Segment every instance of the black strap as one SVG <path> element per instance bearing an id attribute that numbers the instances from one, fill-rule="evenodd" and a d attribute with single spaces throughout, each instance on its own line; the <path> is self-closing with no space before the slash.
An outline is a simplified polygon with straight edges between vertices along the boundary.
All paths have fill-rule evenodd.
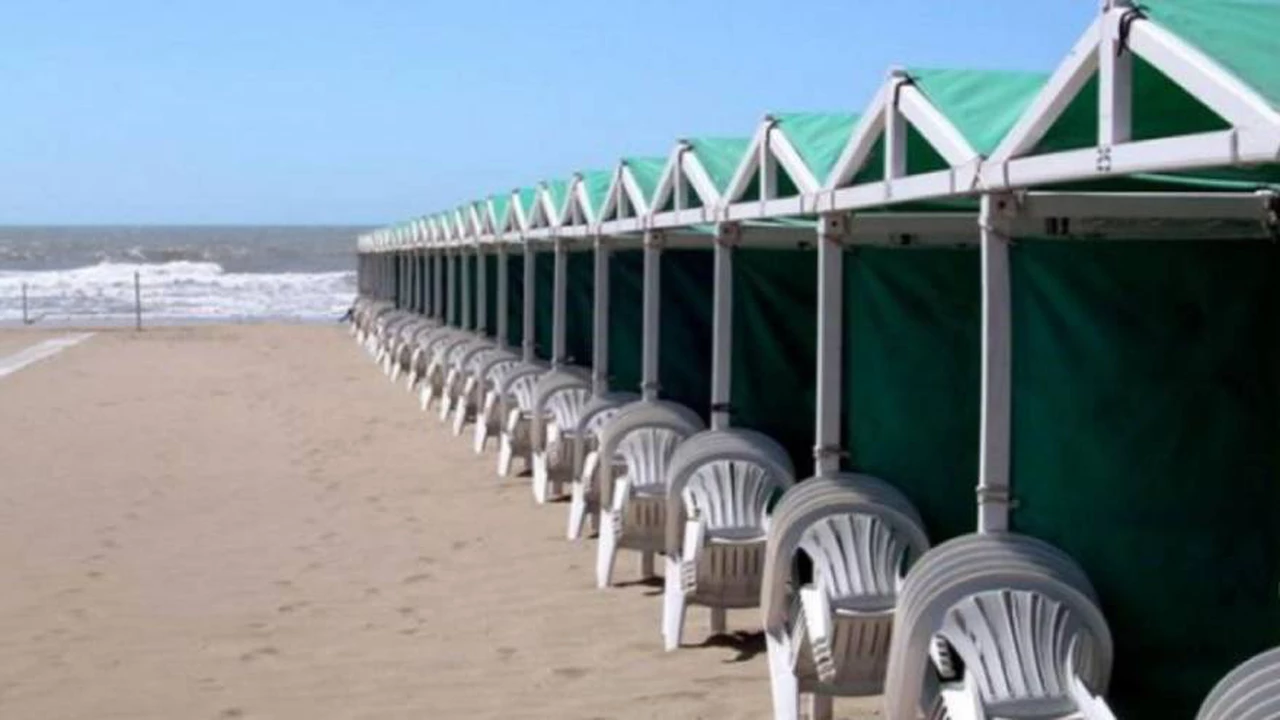
<path id="1" fill-rule="evenodd" d="M 1119 24 L 1119 35 L 1116 53 L 1117 57 L 1129 50 L 1128 46 L 1128 42 L 1134 22 L 1140 19 L 1148 19 L 1145 10 L 1139 5 L 1135 5 L 1122 15 Z"/>

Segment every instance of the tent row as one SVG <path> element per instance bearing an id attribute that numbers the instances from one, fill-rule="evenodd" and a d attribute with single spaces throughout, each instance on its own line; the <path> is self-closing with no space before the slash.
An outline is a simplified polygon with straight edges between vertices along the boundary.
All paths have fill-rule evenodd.
<path id="1" fill-rule="evenodd" d="M 527 466 L 536 502 L 567 494 L 566 537 L 577 542 L 596 530 L 598 586 L 611 586 L 619 557 L 636 556 L 641 575 L 664 578 L 662 642 L 678 650 L 688 607 L 707 607 L 717 631 L 732 621 L 765 631 L 775 718 L 831 714 L 833 697 L 883 694 L 887 717 L 1181 717 L 1246 717 L 1247 701 L 1204 702 L 1221 677 L 1280 641 L 1280 454 L 1280 340 L 1273 323 L 1280 306 L 1280 77 L 1272 62 L 1280 5 L 1264 0 L 1156 0 L 1139 7 L 1110 2 L 1053 74 L 895 69 L 863 114 L 773 114 L 743 139 L 684 139 L 664 158 L 627 158 L 611 171 L 579 173 L 360 237 L 355 333 L 394 380 L 403 375 L 422 402 L 482 452 L 493 446 L 499 474 Z M 1263 713 L 1279 682 L 1273 654 L 1235 673 L 1209 698 L 1251 698 Z"/>

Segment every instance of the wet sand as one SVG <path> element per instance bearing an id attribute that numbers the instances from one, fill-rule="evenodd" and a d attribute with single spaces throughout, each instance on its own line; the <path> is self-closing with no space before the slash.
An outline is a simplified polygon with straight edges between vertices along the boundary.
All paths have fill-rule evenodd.
<path id="1" fill-rule="evenodd" d="M 492 454 L 477 457 L 402 389 L 387 382 L 340 326 L 219 326 L 102 332 L 80 345 L 0 380 L 0 525 L 0 718 L 69 718 L 767 718 L 770 714 L 766 665 L 756 611 L 730 613 L 730 636 L 707 641 L 707 612 L 692 610 L 684 650 L 661 651 L 659 586 L 634 584 L 639 563 L 625 554 L 618 568 L 624 587 L 600 592 L 593 587 L 594 543 L 563 540 L 566 504 L 535 507 L 525 478 L 497 478 Z M 842 717 L 875 703 L 837 703 Z M 24 342 L 43 339 L 23 330 Z"/>

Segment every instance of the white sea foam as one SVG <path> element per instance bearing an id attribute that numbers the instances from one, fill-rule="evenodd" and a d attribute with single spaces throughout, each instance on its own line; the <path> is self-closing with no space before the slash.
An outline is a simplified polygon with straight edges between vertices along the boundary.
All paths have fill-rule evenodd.
<path id="1" fill-rule="evenodd" d="M 22 288 L 27 287 L 28 314 L 42 322 L 132 322 L 134 311 L 134 272 L 140 273 L 142 310 L 144 321 L 241 321 L 271 319 L 314 321 L 336 319 L 350 306 L 355 292 L 355 272 L 226 273 L 218 263 L 177 261 L 159 264 L 105 263 L 65 270 L 31 271 L 0 271 L 0 324 L 22 321 Z"/>

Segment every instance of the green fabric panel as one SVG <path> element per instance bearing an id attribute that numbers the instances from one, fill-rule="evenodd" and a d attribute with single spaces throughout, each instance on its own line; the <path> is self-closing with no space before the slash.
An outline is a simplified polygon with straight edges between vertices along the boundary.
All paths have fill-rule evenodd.
<path id="1" fill-rule="evenodd" d="M 615 250 L 610 257 L 609 346 L 609 366 L 610 388 L 617 391 L 640 392 L 642 364 L 643 284 L 643 251 L 638 249 Z"/>
<path id="2" fill-rule="evenodd" d="M 534 351 L 536 357 L 548 361 L 552 360 L 553 340 L 554 334 L 553 330 L 554 270 L 554 258 L 552 252 L 537 252 L 530 256 L 534 264 L 534 310 Z"/>
<path id="3" fill-rule="evenodd" d="M 461 327 L 462 312 L 461 269 L 460 258 L 456 255 L 450 255 L 447 260 L 450 273 L 446 273 L 447 291 L 452 301 L 448 307 L 453 308 L 447 322 L 450 326 Z"/>
<path id="4" fill-rule="evenodd" d="M 493 195 L 490 199 L 494 211 L 495 219 L 495 229 L 500 231 L 505 229 L 508 221 L 508 215 L 510 203 L 510 195 Z"/>
<path id="5" fill-rule="evenodd" d="M 568 196 L 570 185 L 568 181 L 560 180 L 553 180 L 545 183 L 549 197 L 550 196 L 555 212 L 554 221 L 563 216 Z"/>
<path id="6" fill-rule="evenodd" d="M 980 255 L 976 248 L 931 248 L 903 249 L 863 247 L 847 251 L 844 260 L 845 294 L 844 431 L 849 467 L 881 478 L 901 489 L 921 512 L 931 541 L 936 543 L 976 529 L 981 339 Z"/>
<path id="7" fill-rule="evenodd" d="M 431 278 L 429 271 L 430 266 L 427 254 L 422 254 L 417 257 L 417 263 L 419 275 L 422 280 L 419 284 L 419 292 L 418 305 L 422 310 L 424 314 L 430 306 Z"/>
<path id="8" fill-rule="evenodd" d="M 698 159 L 718 191 L 723 193 L 728 187 L 751 143 L 750 138 L 699 138 L 689 141 Z"/>
<path id="9" fill-rule="evenodd" d="M 1134 140 L 1145 140 L 1226 129 L 1230 126 L 1214 113 L 1144 60 L 1135 57 L 1133 71 L 1133 103 L 1132 136 Z M 1035 152 L 1040 153 L 1077 149 L 1097 146 L 1098 81 L 1096 75 L 1086 83 L 1077 97 L 1070 102 L 1063 113 L 1037 145 Z"/>
<path id="10" fill-rule="evenodd" d="M 946 161 L 913 126 L 907 125 L 907 174 L 913 175 L 947 169 L 951 166 Z M 855 175 L 853 184 L 858 184 L 883 181 L 884 177 L 885 149 L 883 134 L 875 143 L 862 169 Z"/>
<path id="11" fill-rule="evenodd" d="M 534 204 L 537 197 L 537 190 L 534 188 L 520 188 L 516 193 L 520 209 L 524 214 L 527 220 L 531 216 Z"/>
<path id="12" fill-rule="evenodd" d="M 394 306 L 398 309 L 405 308 L 405 297 L 402 285 L 403 267 L 400 253 L 393 253 L 391 256 L 391 262 L 393 269 L 393 296 Z"/>
<path id="13" fill-rule="evenodd" d="M 480 264 L 476 255 L 470 253 L 464 256 L 465 272 L 468 279 L 468 293 L 465 301 L 469 304 L 472 328 L 478 328 L 480 321 L 479 314 L 479 276 Z"/>
<path id="14" fill-rule="evenodd" d="M 859 119 L 857 114 L 783 113 L 774 115 L 779 129 L 795 149 L 820 184 L 825 183 L 837 161 L 844 150 Z"/>
<path id="15" fill-rule="evenodd" d="M 518 252 L 512 252 L 508 254 L 507 264 L 508 296 L 507 317 L 508 345 L 514 349 L 522 348 L 523 336 L 523 271 L 524 259 L 522 254 Z"/>
<path id="16" fill-rule="evenodd" d="M 568 359 L 572 364 L 588 367 L 593 364 L 594 294 L 594 252 L 572 252 L 567 255 L 566 272 L 566 351 Z"/>
<path id="17" fill-rule="evenodd" d="M 1013 347 L 1012 488 L 1018 503 L 1012 527 L 1055 544 L 1080 561 L 1097 589 L 1116 643 L 1116 661 L 1110 697 L 1118 716 L 1133 719 L 1191 717 L 1214 683 L 1247 657 L 1280 643 L 1280 453 L 1280 340 L 1274 320 L 1280 313 L 1280 248 L 1269 242 L 1209 242 L 1073 243 L 1021 240 L 1012 249 Z"/>
<path id="18" fill-rule="evenodd" d="M 1038 73 L 942 69 L 910 69 L 909 73 L 916 85 L 965 138 L 979 154 L 988 155 L 997 147 L 1034 99 L 1048 79 L 1046 75 Z"/>
<path id="19" fill-rule="evenodd" d="M 486 322 L 487 335 L 491 337 L 497 337 L 498 319 L 498 274 L 497 269 L 498 263 L 497 256 L 493 254 L 484 254 L 483 259 L 483 271 L 485 276 Z"/>
<path id="20" fill-rule="evenodd" d="M 651 203 L 667 163 L 667 158 L 646 157 L 648 158 L 626 158 L 624 162 L 630 171 L 632 176 L 643 193 L 647 203 Z"/>
<path id="21" fill-rule="evenodd" d="M 1142 5 L 1152 19 L 1193 45 L 1225 67 L 1267 99 L 1274 108 L 1280 109 L 1280 70 L 1276 62 L 1277 39 L 1280 35 L 1280 3 L 1262 0 L 1147 0 Z"/>
<path id="22" fill-rule="evenodd" d="M 817 325 L 816 250 L 739 249 L 734 252 L 733 271 L 732 424 L 758 430 L 778 441 L 789 452 L 799 477 L 807 477 L 813 465 L 816 384 L 815 380 Z"/>
<path id="23" fill-rule="evenodd" d="M 660 346 L 659 369 L 660 397 L 686 405 L 705 418 L 709 416 L 711 373 L 712 294 L 714 276 L 713 267 L 713 252 L 709 249 L 666 249 L 661 254 Z"/>
<path id="24" fill-rule="evenodd" d="M 614 177 L 614 171 L 589 171 L 582 174 L 582 183 L 590 206 L 589 210 L 593 218 L 598 219 L 604 208 L 608 193 Z"/>

